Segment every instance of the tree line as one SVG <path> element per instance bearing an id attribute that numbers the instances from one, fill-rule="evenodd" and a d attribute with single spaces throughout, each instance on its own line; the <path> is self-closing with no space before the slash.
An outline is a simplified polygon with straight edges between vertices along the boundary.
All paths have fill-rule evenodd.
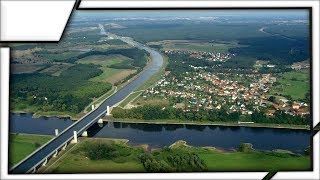
<path id="1" fill-rule="evenodd" d="M 238 112 L 231 112 L 231 113 L 224 109 L 218 110 L 208 110 L 200 109 L 197 111 L 193 110 L 187 111 L 183 111 L 182 109 L 178 109 L 168 106 L 164 107 L 159 105 L 146 105 L 142 106 L 135 107 L 131 109 L 124 109 L 117 107 L 112 110 L 113 117 L 121 119 L 121 118 L 136 119 L 151 120 L 168 119 L 172 119 L 192 121 L 201 121 L 224 122 L 237 122 L 243 119 L 247 121 L 252 121 L 256 123 L 286 124 L 308 125 L 310 121 L 310 116 L 307 115 L 303 117 L 299 116 L 292 116 L 283 112 L 279 110 L 276 111 L 273 117 L 268 117 L 262 112 L 255 111 L 250 115 L 243 115 Z"/>

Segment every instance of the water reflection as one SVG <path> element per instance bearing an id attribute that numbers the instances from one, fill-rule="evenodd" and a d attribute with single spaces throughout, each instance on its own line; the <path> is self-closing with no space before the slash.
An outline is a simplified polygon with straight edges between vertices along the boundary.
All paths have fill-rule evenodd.
<path id="1" fill-rule="evenodd" d="M 185 125 L 186 129 L 195 130 L 200 131 L 204 131 L 202 130 L 206 129 L 206 126 L 204 125 Z"/>
<path id="2" fill-rule="evenodd" d="M 171 125 L 163 125 L 164 129 L 168 131 L 174 131 L 178 129 L 184 128 L 184 125 L 182 124 L 173 124 Z"/>
<path id="3" fill-rule="evenodd" d="M 130 123 L 106 122 L 102 124 L 95 123 L 88 130 L 88 135 L 91 137 L 128 139 L 130 144 L 148 144 L 152 147 L 162 147 L 170 145 L 178 140 L 185 140 L 188 144 L 196 146 L 213 146 L 228 149 L 237 148 L 239 144 L 244 142 L 253 144 L 254 148 L 266 150 L 279 149 L 285 149 L 302 154 L 305 148 L 310 145 L 310 131 L 306 130 L 275 129 L 267 128 L 236 127 L 195 125 L 184 125 L 180 124 L 172 125 L 162 124 Z M 54 135 L 54 129 L 58 128 L 60 132 L 73 123 L 69 118 L 32 118 L 32 114 L 10 114 L 10 132 L 17 133 L 44 134 Z"/>

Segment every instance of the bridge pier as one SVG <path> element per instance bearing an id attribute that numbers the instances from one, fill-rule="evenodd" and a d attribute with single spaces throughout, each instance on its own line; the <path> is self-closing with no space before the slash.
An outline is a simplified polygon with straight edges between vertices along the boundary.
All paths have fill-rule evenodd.
<path id="1" fill-rule="evenodd" d="M 58 153 L 58 151 L 57 149 L 53 155 L 53 158 L 57 157 Z"/>
<path id="2" fill-rule="evenodd" d="M 104 119 L 100 118 L 97 123 L 99 124 L 103 124 L 103 120 Z"/>
<path id="3" fill-rule="evenodd" d="M 55 129 L 55 136 L 58 136 L 59 132 L 59 130 L 57 129 Z"/>
<path id="4" fill-rule="evenodd" d="M 107 106 L 107 109 L 106 116 L 110 116 L 111 115 L 110 112 L 110 106 Z"/>
<path id="5" fill-rule="evenodd" d="M 69 143 L 65 143 L 65 144 L 62 148 L 62 150 L 65 150 L 68 144 Z"/>
<path id="6" fill-rule="evenodd" d="M 73 143 L 78 143 L 77 135 L 77 131 L 73 131 L 73 135 L 74 133 L 73 137 L 74 137 L 72 141 L 70 142 Z"/>
<path id="7" fill-rule="evenodd" d="M 84 131 L 81 136 L 84 137 L 88 137 L 88 135 L 87 131 Z"/>
<path id="8" fill-rule="evenodd" d="M 48 161 L 47 157 L 44 162 L 43 161 L 42 166 L 46 166 L 46 165 Z"/>
<path id="9" fill-rule="evenodd" d="M 36 173 L 36 169 L 37 170 L 35 166 L 31 172 L 32 174 Z"/>

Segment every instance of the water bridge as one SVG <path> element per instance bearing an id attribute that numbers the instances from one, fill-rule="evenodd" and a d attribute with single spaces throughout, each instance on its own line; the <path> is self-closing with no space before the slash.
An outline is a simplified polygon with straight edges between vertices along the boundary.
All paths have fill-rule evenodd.
<path id="1" fill-rule="evenodd" d="M 41 166 L 46 165 L 49 159 L 53 157 L 57 156 L 58 152 L 65 149 L 69 143 L 77 143 L 77 137 L 83 135 L 87 135 L 86 130 L 91 127 L 95 123 L 102 123 L 102 118 L 106 116 L 110 115 L 110 107 L 114 106 L 123 100 L 128 96 L 143 83 L 150 77 L 160 70 L 163 63 L 163 59 L 162 55 L 158 52 L 146 46 L 134 41 L 130 38 L 120 37 L 110 33 L 106 33 L 100 25 L 101 32 L 102 31 L 101 35 L 107 35 L 110 37 L 116 38 L 121 40 L 140 49 L 147 51 L 149 53 L 152 60 L 151 65 L 146 68 L 140 75 L 129 83 L 124 87 L 115 93 L 103 102 L 98 106 L 94 108 L 88 113 L 60 133 L 56 132 L 56 136 L 54 138 L 31 154 L 9 170 L 9 173 L 14 174 L 19 174 L 30 173 L 34 172 Z"/>

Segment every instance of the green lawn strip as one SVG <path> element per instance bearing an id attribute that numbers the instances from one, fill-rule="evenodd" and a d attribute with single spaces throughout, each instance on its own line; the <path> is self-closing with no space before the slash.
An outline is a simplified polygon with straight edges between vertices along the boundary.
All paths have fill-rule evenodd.
<path id="1" fill-rule="evenodd" d="M 127 140 L 119 139 L 115 139 L 90 138 L 86 139 L 82 139 L 79 144 L 64 156 L 60 159 L 53 165 L 47 169 L 45 173 L 88 173 L 111 172 L 145 172 L 144 168 L 138 157 L 144 150 L 140 147 L 131 147 L 126 145 Z M 98 144 L 119 144 L 115 147 L 121 148 L 119 150 L 123 151 L 127 151 L 127 156 L 123 157 L 117 157 L 113 159 L 105 159 L 91 160 L 86 153 L 88 151 L 84 150 Z"/>
<path id="2" fill-rule="evenodd" d="M 30 154 L 38 148 L 53 138 L 52 136 L 42 135 L 21 134 L 10 134 L 9 141 L 9 166 L 11 166 L 11 167 L 19 162 Z"/>
<path id="3" fill-rule="evenodd" d="M 75 120 L 77 119 L 77 115 L 76 113 L 65 111 L 67 112 L 55 111 L 48 111 L 44 112 L 40 111 L 38 111 L 33 114 L 33 118 L 38 118 L 43 116 L 48 117 L 69 117 L 71 119 Z"/>
<path id="4" fill-rule="evenodd" d="M 310 159 L 308 156 L 292 157 L 279 157 L 268 154 L 264 152 L 249 152 L 251 153 L 238 152 L 226 153 L 213 152 L 209 153 L 199 153 L 200 158 L 202 158 L 205 162 L 209 171 L 274 171 L 297 170 L 306 170 L 310 169 Z"/>
<path id="5" fill-rule="evenodd" d="M 124 99 L 118 106 L 123 108 L 129 103 L 139 96 L 141 96 L 139 95 L 143 92 L 141 91 L 137 91 L 132 93 Z"/>
<path id="6" fill-rule="evenodd" d="M 284 73 L 282 77 L 278 81 L 279 85 L 272 87 L 271 92 L 272 93 L 276 93 L 285 95 L 289 95 L 294 99 L 302 99 L 306 96 L 305 95 L 310 89 L 309 71 L 293 71 Z"/>
<path id="7" fill-rule="evenodd" d="M 154 120 L 134 119 L 128 119 L 124 118 L 118 119 L 113 118 L 112 120 L 107 119 L 109 120 L 107 121 L 118 122 L 135 123 L 139 123 L 158 124 L 181 124 L 200 125 L 207 125 L 226 126 L 236 126 L 253 127 L 257 127 L 276 128 L 295 129 L 310 129 L 310 127 L 308 126 L 303 125 L 283 124 L 271 124 L 263 123 L 243 124 L 238 124 L 238 122 L 232 122 L 212 121 L 192 121 L 188 120 L 170 119 L 160 119 Z"/>

